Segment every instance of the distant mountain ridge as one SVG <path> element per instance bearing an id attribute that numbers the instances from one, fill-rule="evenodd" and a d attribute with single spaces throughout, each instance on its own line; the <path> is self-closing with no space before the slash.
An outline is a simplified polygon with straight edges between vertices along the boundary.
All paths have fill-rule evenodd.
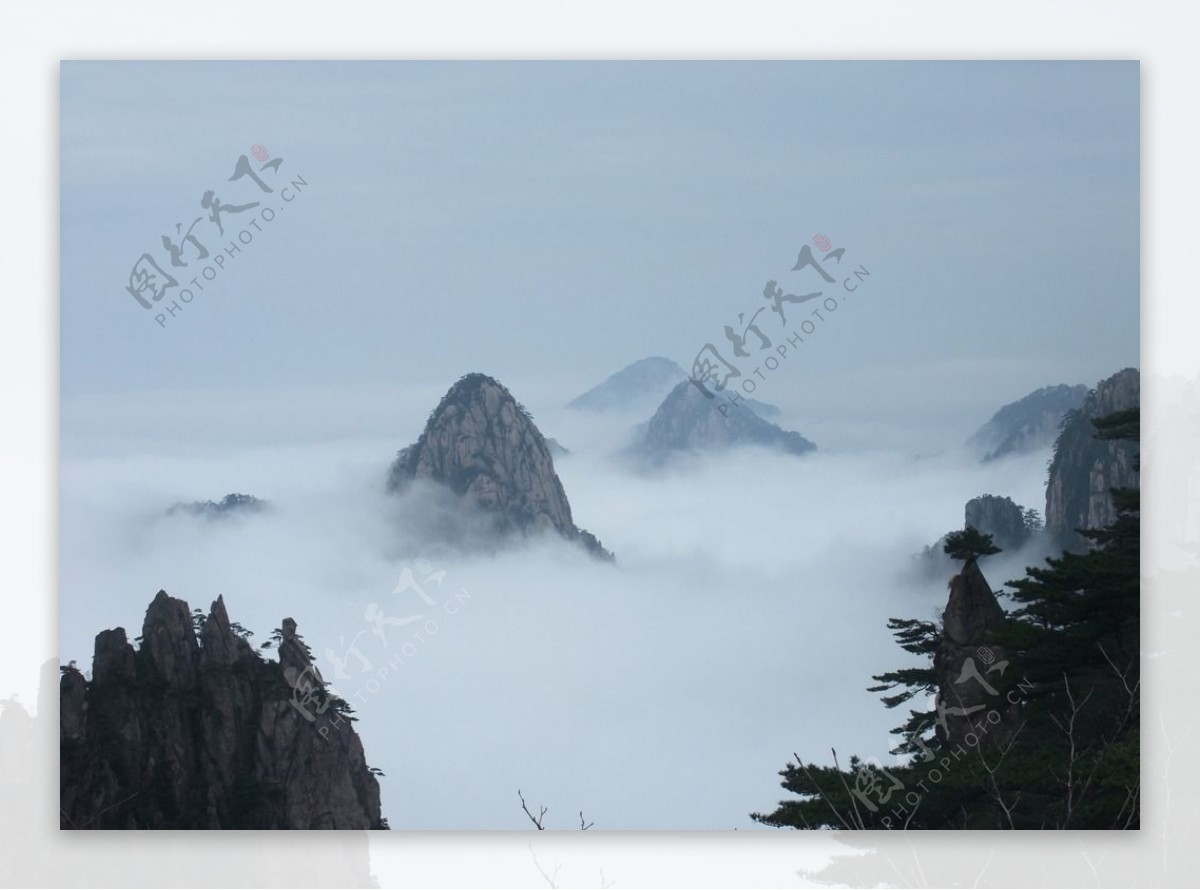
<path id="1" fill-rule="evenodd" d="M 268 502 L 247 494 L 231 493 L 226 495 L 218 502 L 209 500 L 176 503 L 166 511 L 169 516 L 182 513 L 208 519 L 221 519 L 236 515 L 261 512 L 268 508 Z"/>
<path id="2" fill-rule="evenodd" d="M 609 377 L 601 383 L 569 402 L 566 407 L 576 410 L 601 411 L 646 407 L 659 404 L 679 383 L 688 379 L 688 374 L 675 362 L 665 357 L 649 357 L 634 362 Z M 739 405 L 744 408 L 748 407 L 762 418 L 777 417 L 782 413 L 777 406 L 744 397 Z"/>
<path id="3" fill-rule="evenodd" d="M 674 386 L 648 423 L 641 428 L 632 449 L 634 456 L 657 464 L 676 454 L 718 451 L 741 445 L 758 445 L 801 456 L 816 449 L 816 445 L 795 431 L 786 431 L 751 412 L 705 396 L 689 379 Z M 718 407 L 726 407 L 723 413 Z"/>
<path id="4" fill-rule="evenodd" d="M 578 410 L 602 411 L 629 407 L 648 400 L 658 401 L 680 381 L 687 376 L 681 367 L 670 359 L 656 356 L 638 360 L 611 375 L 602 382 L 569 402 L 566 407 Z"/>
<path id="5" fill-rule="evenodd" d="M 968 439 L 967 446 L 980 454 L 985 462 L 1009 455 L 1026 453 L 1050 446 L 1054 442 L 1065 414 L 1080 407 L 1088 393 L 1088 386 L 1060 384 L 1041 388 L 999 409 L 990 420 Z"/>

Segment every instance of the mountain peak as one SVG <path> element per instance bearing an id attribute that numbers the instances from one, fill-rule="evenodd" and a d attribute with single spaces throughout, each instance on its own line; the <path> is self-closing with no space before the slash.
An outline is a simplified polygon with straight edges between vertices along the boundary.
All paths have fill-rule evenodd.
<path id="1" fill-rule="evenodd" d="M 740 445 L 760 445 L 799 455 L 816 449 L 815 445 L 797 432 L 784 430 L 742 406 L 728 406 L 723 402 L 719 405 L 707 397 L 689 380 L 684 380 L 672 389 L 643 430 L 635 451 L 654 461 L 661 461 L 674 452 L 714 451 Z"/>
<path id="2" fill-rule="evenodd" d="M 461 498 L 491 513 L 498 533 L 550 531 L 580 543 L 595 555 L 611 558 L 594 536 L 574 525 L 570 504 L 554 467 L 551 449 L 529 413 L 498 380 L 481 373 L 470 373 L 459 379 L 441 399 L 416 443 L 400 451 L 389 472 L 387 485 L 389 492 L 402 492 L 415 480 L 426 480 L 442 485 Z"/>
<path id="3" fill-rule="evenodd" d="M 670 359 L 658 355 L 638 360 L 611 375 L 601 383 L 569 402 L 567 407 L 571 409 L 597 411 L 635 407 L 649 401 L 657 402 L 674 386 L 687 376 L 683 369 Z"/>
<path id="4" fill-rule="evenodd" d="M 264 659 L 246 642 L 244 628 L 230 623 L 224 602 L 219 596 L 206 616 L 160 590 L 147 609 L 138 650 L 119 627 L 97 634 L 90 681 L 72 664 L 60 670 L 60 827 L 79 829 L 383 829 L 379 785 L 366 760 L 347 705 L 325 685 L 291 623 L 292 638 L 283 640 L 278 663 Z"/>
<path id="5" fill-rule="evenodd" d="M 569 402 L 566 407 L 570 409 L 597 412 L 616 410 L 642 411 L 655 407 L 680 383 L 689 379 L 687 373 L 671 359 L 659 356 L 652 356 L 636 361 L 610 376 L 601 383 Z M 780 417 L 782 412 L 779 407 L 750 398 L 743 398 L 740 405 L 763 418 Z"/>

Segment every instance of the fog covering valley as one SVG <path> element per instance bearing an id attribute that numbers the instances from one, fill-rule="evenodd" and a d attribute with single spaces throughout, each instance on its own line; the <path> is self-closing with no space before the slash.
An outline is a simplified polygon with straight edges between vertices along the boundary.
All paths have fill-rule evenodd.
<path id="1" fill-rule="evenodd" d="M 1008 397 L 931 428 L 919 410 L 879 423 L 880 405 L 827 403 L 806 415 L 783 384 L 764 396 L 784 409 L 778 424 L 813 437 L 819 450 L 800 458 L 751 447 L 675 461 L 659 473 L 640 472 L 616 456 L 645 411 L 578 412 L 561 408 L 581 387 L 502 380 L 531 411 L 541 431 L 571 451 L 554 460 L 576 520 L 616 554 L 616 564 L 602 563 L 556 537 L 517 541 L 492 552 L 462 552 L 437 541 L 428 530 L 451 509 L 445 496 L 420 485 L 403 497 L 385 495 L 384 480 L 396 450 L 414 441 L 444 388 L 434 385 L 279 393 L 164 393 L 135 398 L 81 397 L 64 402 L 61 657 L 89 670 L 93 635 L 118 624 L 137 636 L 148 601 L 160 588 L 206 611 L 218 594 L 259 646 L 286 615 L 294 617 L 325 678 L 354 707 L 369 762 L 382 770 L 383 811 L 393 828 L 529 828 L 516 793 L 549 808 L 548 827 L 578 828 L 578 810 L 601 829 L 753 829 L 748 812 L 769 809 L 784 795 L 775 773 L 797 752 L 809 762 L 830 763 L 830 748 L 888 762 L 903 709 L 888 711 L 867 688 L 874 674 L 910 663 L 885 626 L 889 617 L 935 618 L 945 604 L 948 572 L 923 572 L 914 555 L 963 522 L 964 501 L 987 492 L 1042 510 L 1048 450 L 982 463 L 958 445 Z M 165 511 L 176 502 L 217 499 L 235 491 L 267 500 L 263 512 L 212 519 Z M 995 589 L 1040 555 L 1005 552 L 982 563 Z M 421 580 L 420 562 L 444 577 L 422 583 L 434 606 L 397 586 L 406 568 Z M 370 614 L 422 620 L 372 633 Z"/>

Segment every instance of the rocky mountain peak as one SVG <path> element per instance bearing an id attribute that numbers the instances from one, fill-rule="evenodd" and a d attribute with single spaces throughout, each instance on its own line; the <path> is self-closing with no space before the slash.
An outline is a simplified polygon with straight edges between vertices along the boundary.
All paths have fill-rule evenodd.
<path id="1" fill-rule="evenodd" d="M 473 372 L 460 379 L 441 399 L 416 443 L 400 451 L 389 472 L 387 487 L 390 492 L 403 492 L 413 480 L 427 480 L 444 486 L 456 495 L 492 514 L 499 533 L 550 531 L 582 544 L 595 555 L 611 557 L 595 537 L 575 525 L 566 493 L 555 470 L 550 447 L 529 413 L 500 382 L 486 375 Z"/>
<path id="2" fill-rule="evenodd" d="M 292 635 L 281 645 L 280 662 L 263 660 L 231 625 L 222 598 L 214 602 L 197 635 L 187 603 L 160 591 L 147 609 L 139 650 L 129 644 L 123 627 L 102 631 L 96 638 L 91 681 L 72 667 L 63 668 L 60 684 L 60 823 L 62 828 L 121 829 L 383 829 L 378 782 L 366 764 L 361 743 L 350 722 L 347 708 L 326 689 L 297 634 L 294 620 L 284 619 Z M 289 642 L 296 650 L 286 657 L 283 649 Z"/>
<path id="3" fill-rule="evenodd" d="M 943 617 L 944 638 L 951 643 L 961 646 L 979 645 L 986 630 L 1003 618 L 1003 611 L 976 561 L 972 559 L 968 561 L 961 571 L 952 578 L 949 587 L 950 591 Z"/>

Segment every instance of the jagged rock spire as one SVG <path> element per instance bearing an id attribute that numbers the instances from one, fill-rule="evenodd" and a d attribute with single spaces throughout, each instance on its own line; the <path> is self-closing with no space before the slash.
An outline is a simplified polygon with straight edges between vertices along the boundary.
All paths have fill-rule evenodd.
<path id="1" fill-rule="evenodd" d="M 65 669 L 60 684 L 60 808 L 62 828 L 179 829 L 261 828 L 266 829 L 362 829 L 382 827 L 378 781 L 367 767 L 362 746 L 347 717 L 334 707 L 317 673 L 300 676 L 312 663 L 291 619 L 284 619 L 286 634 L 278 663 L 262 659 L 231 626 L 222 597 L 215 600 L 197 638 L 187 603 L 160 591 L 147 609 L 140 650 L 135 650 L 120 627 L 98 634 L 90 683 L 74 668 Z"/>

